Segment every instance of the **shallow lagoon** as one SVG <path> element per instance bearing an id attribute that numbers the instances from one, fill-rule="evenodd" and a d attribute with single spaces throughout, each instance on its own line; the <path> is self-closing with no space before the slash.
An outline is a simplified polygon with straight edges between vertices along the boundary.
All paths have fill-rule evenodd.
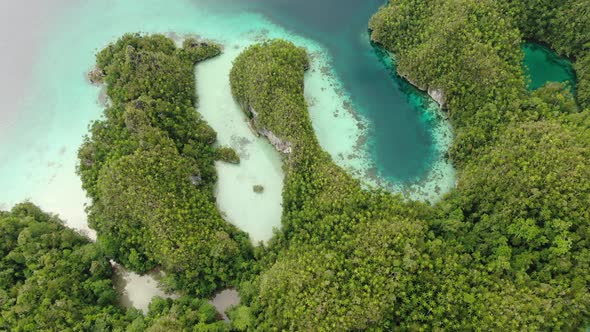
<path id="1" fill-rule="evenodd" d="M 141 310 L 146 314 L 149 310 L 149 305 L 153 297 L 159 296 L 165 298 L 177 298 L 178 294 L 168 294 L 159 287 L 158 281 L 162 276 L 163 273 L 159 271 L 153 271 L 145 275 L 141 276 L 135 273 L 127 271 L 120 265 L 113 263 L 114 272 L 113 283 L 116 290 L 119 294 L 119 303 L 123 306 L 128 308 L 132 307 Z"/>
<path id="2" fill-rule="evenodd" d="M 242 52 L 244 44 L 228 45 L 222 55 L 198 65 L 196 69 L 197 81 L 197 92 L 199 96 L 199 111 L 207 122 L 218 132 L 218 144 L 234 148 L 241 158 L 239 166 L 217 161 L 216 166 L 219 175 L 216 192 L 218 205 L 226 219 L 249 233 L 253 242 L 266 241 L 272 238 L 273 227 L 280 227 L 282 208 L 282 190 L 283 176 L 281 156 L 263 137 L 257 137 L 249 127 L 246 115 L 232 98 L 228 76 L 234 59 Z M 255 193 L 253 189 L 254 185 L 262 185 L 264 189 L 263 193 Z"/>
<path id="3" fill-rule="evenodd" d="M 404 178 L 419 188 L 431 188 L 422 180 L 439 181 L 442 176 L 451 184 L 448 168 L 434 167 L 440 172 L 438 180 L 430 176 L 428 169 L 442 155 L 436 145 L 443 140 L 433 143 L 433 120 L 433 111 L 418 105 L 427 99 L 404 92 L 379 60 L 374 48 L 368 42 L 366 22 L 380 1 L 340 3 L 341 10 L 334 15 L 337 22 L 323 19 L 322 10 L 313 15 L 305 15 L 308 6 L 324 6 L 332 2 L 303 2 L 299 5 L 279 0 L 264 2 L 207 1 L 179 1 L 163 4 L 158 1 L 105 1 L 73 5 L 73 1 L 63 0 L 52 7 L 54 20 L 46 19 L 34 44 L 37 52 L 29 64 L 30 74 L 21 90 L 21 105 L 2 114 L 2 121 L 8 129 L 3 131 L 3 142 L 0 146 L 0 177 L 3 190 L 0 194 L 0 203 L 4 209 L 27 197 L 49 211 L 57 212 L 73 227 L 87 231 L 83 206 L 85 199 L 74 171 L 76 162 L 76 151 L 90 122 L 99 117 L 102 108 L 97 100 L 98 90 L 87 83 L 83 74 L 93 66 L 94 52 L 127 31 L 196 33 L 227 45 L 226 53 L 219 59 L 201 65 L 205 73 L 213 67 L 224 74 L 205 74 L 204 89 L 218 83 L 221 88 L 233 57 L 244 47 L 263 38 L 286 38 L 308 48 L 314 59 L 312 70 L 306 75 L 306 91 L 313 123 L 322 145 L 338 163 L 369 184 L 381 183 L 395 190 L 408 192 L 411 198 L 431 198 L 408 190 L 412 186 L 402 186 Z M 268 239 L 274 226 L 279 226 L 280 205 L 280 175 L 278 159 L 263 141 L 246 137 L 244 126 L 225 127 L 219 120 L 213 127 L 219 132 L 221 144 L 241 144 L 251 140 L 251 160 L 247 159 L 242 168 L 220 164 L 219 200 L 229 219 L 250 232 L 255 241 Z M 225 188 L 248 176 L 251 183 L 265 186 L 266 194 L 254 197 L 249 190 L 250 182 L 233 193 Z M 262 11 L 269 17 L 293 30 L 298 25 L 301 34 L 324 41 L 327 46 L 294 34 L 259 15 L 244 12 L 248 8 Z M 223 95 L 217 95 L 214 103 L 221 109 L 234 107 L 226 90 Z M 220 116 L 214 108 L 203 107 L 202 111 L 209 122 Z M 239 220 L 231 215 L 244 214 L 243 206 L 256 207 L 248 210 L 254 216 Z M 335 29 L 335 24 L 348 18 L 355 18 L 343 29 Z M 200 91 L 203 106 L 213 100 L 206 91 Z M 391 103 L 380 99 L 384 94 L 402 98 Z M 248 192 L 249 203 L 237 202 L 237 197 Z M 373 113 L 375 109 L 390 117 L 377 120 Z M 251 171 L 256 169 L 269 177 L 256 178 Z M 355 70 L 344 65 L 349 62 L 363 64 Z M 267 208 L 260 209 L 263 196 Z M 397 169 L 400 174 L 387 176 Z M 364 44 L 360 52 L 354 48 Z M 237 135 L 227 129 L 240 131 Z M 434 190 L 425 190 L 427 196 Z"/>
<path id="4" fill-rule="evenodd" d="M 426 97 L 410 87 L 400 88 L 401 80 L 392 74 L 393 68 L 369 43 L 365 23 L 381 1 L 338 3 L 343 11 L 332 17 L 344 22 L 349 17 L 355 18 L 341 29 L 335 29 L 337 22 L 326 20 L 321 11 L 309 16 L 308 5 L 328 5 L 334 1 L 301 2 L 300 11 L 293 11 L 295 2 L 271 1 L 262 7 L 262 2 L 240 3 L 266 14 L 247 13 L 233 1 L 183 0 L 168 2 L 148 0 L 78 2 L 61 0 L 46 8 L 30 13 L 25 9 L 19 21 L 37 21 L 34 31 L 22 31 L 33 35 L 30 48 L 20 50 L 34 55 L 17 66 L 23 73 L 12 91 L 2 96 L 11 108 L 0 113 L 3 130 L 0 143 L 0 208 L 7 208 L 27 198 L 49 211 L 58 213 L 70 226 L 92 234 L 87 226 L 84 210 L 85 196 L 75 173 L 76 153 L 91 121 L 100 117 L 103 107 L 99 101 L 99 89 L 88 84 L 85 75 L 93 66 L 95 52 L 124 33 L 132 31 L 190 34 L 196 33 L 226 45 L 222 56 L 199 65 L 196 70 L 200 112 L 219 134 L 219 143 L 236 147 L 244 161 L 238 166 L 218 163 L 219 179 L 217 195 L 220 208 L 229 220 L 249 232 L 253 241 L 265 241 L 271 237 L 273 227 L 280 227 L 282 174 L 280 157 L 267 142 L 250 132 L 241 113 L 230 97 L 227 76 L 233 59 L 247 45 L 268 38 L 285 38 L 307 48 L 312 56 L 312 67 L 305 77 L 306 94 L 314 127 L 321 143 L 337 162 L 370 185 L 382 185 L 398 191 L 405 191 L 409 197 L 432 200 L 453 185 L 452 169 L 441 157 L 450 138 L 450 130 Z M 252 185 L 264 185 L 264 194 L 254 194 Z M 23 8 L 34 7 L 38 1 L 23 1 Z M 435 190 L 439 183 L 446 183 L 441 192 Z M 359 67 L 348 68 L 347 63 L 359 63 Z M 18 58 L 18 49 L 8 52 Z M 2 38 L 8 42 L 16 37 L 10 36 Z M 132 296 L 131 285 L 127 284 L 128 293 Z"/>
<path id="5" fill-rule="evenodd" d="M 218 193 L 221 209 L 226 211 L 228 219 L 249 232 L 254 240 L 268 239 L 273 226 L 279 226 L 281 178 L 280 159 L 267 143 L 244 130 L 243 116 L 228 97 L 226 81 L 214 72 L 227 73 L 232 57 L 249 42 L 264 37 L 280 37 L 293 39 L 300 45 L 308 46 L 314 54 L 314 66 L 306 76 L 306 93 L 314 126 L 323 147 L 330 152 L 336 161 L 350 170 L 358 177 L 405 192 L 409 197 L 436 199 L 436 186 L 441 193 L 453 186 L 452 167 L 441 158 L 451 139 L 450 130 L 435 106 L 425 97 L 394 76 L 392 64 L 370 45 L 364 28 L 367 17 L 381 1 L 339 1 L 336 7 L 328 1 L 315 1 L 313 5 L 327 8 L 310 12 L 298 1 L 274 1 L 278 6 L 261 7 L 261 0 L 247 3 L 288 28 L 283 30 L 259 15 L 214 14 L 208 7 L 218 9 L 230 1 L 125 1 L 105 0 L 81 5 L 78 1 L 56 0 L 51 2 L 27 0 L 1 3 L 3 55 L 0 68 L 4 77 L 1 94 L 3 107 L 0 112 L 0 210 L 28 197 L 47 210 L 61 214 L 71 227 L 87 230 L 83 205 L 85 201 L 78 178 L 74 174 L 77 149 L 90 121 L 99 117 L 102 108 L 96 99 L 100 91 L 86 83 L 84 73 L 92 67 L 95 51 L 127 31 L 198 33 L 225 43 L 227 47 L 224 56 L 201 64 L 197 69 L 201 112 L 219 133 L 220 142 L 237 148 L 244 160 L 241 166 L 218 164 L 220 179 Z M 144 309 L 153 295 L 164 295 L 151 278 L 120 271 L 116 282 L 124 294 L 122 302 Z M 322 16 L 326 11 L 335 12 L 338 19 L 344 20 L 351 4 L 359 4 L 357 19 L 341 26 Z M 251 184 L 264 184 L 265 194 L 258 197 L 251 192 Z M 397 103 L 383 102 L 377 96 L 383 91 L 394 96 Z M 293 36 L 291 30 L 321 43 Z M 337 38 L 330 37 L 331 29 L 341 28 Z M 539 82 L 557 81 L 562 78 L 543 78 Z M 347 67 L 352 60 L 364 66 Z M 247 203 L 238 201 L 239 196 L 249 197 Z M 547 73 L 551 73 L 542 61 L 540 68 Z"/>
<path id="6" fill-rule="evenodd" d="M 539 88 L 549 82 L 557 82 L 561 83 L 566 82 L 575 92 L 575 73 L 571 61 L 560 57 L 555 52 L 548 48 L 538 44 L 532 43 L 525 43 L 522 47 L 525 56 L 523 64 L 526 72 L 529 77 L 530 81 L 528 86 L 531 91 Z"/>
<path id="7" fill-rule="evenodd" d="M 387 54 L 371 44 L 367 28 L 368 20 L 384 2 L 383 0 L 333 0 L 311 1 L 269 0 L 221 0 L 222 7 L 230 4 L 237 9 L 252 9 L 262 12 L 273 21 L 297 33 L 321 43 L 329 53 L 329 61 L 312 70 L 305 82 L 307 98 L 311 105 L 310 112 L 320 143 L 332 156 L 334 160 L 368 185 L 378 185 L 413 199 L 435 201 L 454 187 L 454 171 L 450 163 L 444 158 L 452 138 L 452 131 L 442 113 L 429 97 L 417 90 L 395 74 L 395 69 Z M 334 76 L 335 80 L 329 82 L 340 96 L 332 96 L 326 90 L 323 95 L 316 93 L 327 89 L 325 85 L 317 84 L 310 79 L 316 69 Z"/>
<path id="8" fill-rule="evenodd" d="M 253 142 L 266 164 L 262 169 L 271 171 L 268 179 L 251 178 L 240 193 L 248 193 L 251 201 L 277 197 L 280 175 L 278 155 L 269 150 L 269 145 L 248 135 L 242 125 L 229 125 L 242 133 L 236 136 L 228 130 L 218 110 L 231 109 L 237 117 L 227 121 L 238 124 L 243 120 L 228 97 L 225 75 L 233 57 L 249 43 L 259 39 L 279 37 L 293 39 L 299 44 L 310 48 L 315 63 L 306 77 L 306 93 L 314 126 L 321 143 L 340 165 L 346 167 L 358 177 L 403 192 L 414 198 L 436 198 L 433 189 L 438 185 L 442 193 L 452 187 L 452 167 L 441 158 L 451 138 L 450 129 L 429 100 L 392 74 L 393 67 L 368 40 L 365 22 L 381 1 L 339 1 L 336 9 L 331 1 L 311 1 L 261 0 L 251 1 L 223 0 L 177 1 L 165 4 L 157 1 L 106 1 L 80 4 L 73 1 L 61 0 L 48 5 L 44 2 L 29 0 L 19 4 L 5 2 L 2 6 L 3 20 L 2 44 L 10 46 L 3 52 L 2 71 L 10 79 L 2 84 L 3 109 L 0 113 L 0 186 L 0 208 L 6 208 L 28 197 L 48 210 L 60 213 L 73 228 L 86 229 L 83 205 L 85 201 L 78 178 L 73 174 L 76 162 L 75 153 L 88 124 L 99 116 L 101 108 L 97 101 L 98 90 L 85 82 L 84 73 L 92 67 L 94 52 L 126 31 L 197 33 L 227 44 L 226 54 L 199 67 L 201 111 L 220 133 L 220 142 L 238 147 L 243 157 L 248 155 L 242 147 Z M 531 90 L 549 81 L 575 81 L 571 64 L 540 45 L 524 44 L 525 64 L 531 77 Z M 225 190 L 250 171 L 239 174 L 236 169 L 248 169 L 248 157 L 242 167 L 219 165 L 221 175 L 219 194 L 222 208 L 227 202 L 228 218 L 246 228 L 245 224 L 230 215 L 239 208 Z M 260 225 L 278 226 L 278 198 L 264 219 L 250 230 L 255 240 L 268 239 L 272 228 Z M 254 183 L 264 185 L 268 195 L 254 196 L 247 187 Z M 380 88 L 398 99 L 396 104 L 382 103 Z M 259 15 L 238 13 L 247 9 L 261 11 L 270 21 Z M 215 96 L 208 94 L 217 87 L 226 91 Z M 294 36 L 292 31 L 321 43 Z M 397 132 L 402 139 L 394 141 L 392 132 Z M 407 158 L 411 150 L 420 158 Z M 26 18 L 36 24 L 21 24 Z M 354 61 L 359 67 L 346 66 Z M 272 22 L 277 22 L 286 28 L 281 28 Z M 208 107 L 209 102 L 218 108 Z"/>

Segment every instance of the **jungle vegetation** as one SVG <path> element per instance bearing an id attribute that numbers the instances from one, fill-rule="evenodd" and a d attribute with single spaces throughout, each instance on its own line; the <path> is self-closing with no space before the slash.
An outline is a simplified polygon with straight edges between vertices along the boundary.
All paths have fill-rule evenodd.
<path id="1" fill-rule="evenodd" d="M 506 11 L 509 5 L 491 1 L 390 1 L 371 21 L 373 39 L 394 54 L 398 72 L 422 89 L 431 88 L 444 90 L 449 115 L 457 135 L 451 156 L 459 170 L 458 188 L 434 206 L 411 202 L 381 191 L 363 191 L 358 183 L 336 166 L 319 147 L 310 126 L 302 91 L 306 57 L 297 47 L 285 41 L 272 41 L 249 48 L 236 60 L 230 77 L 235 97 L 262 132 L 269 131 L 293 144 L 295 150 L 288 156 L 282 233 L 277 235 L 260 261 L 262 272 L 242 287 L 243 305 L 248 307 L 258 330 L 522 330 L 577 330 L 587 325 L 590 315 L 589 286 L 590 236 L 590 135 L 584 88 L 573 97 L 565 85 L 553 83 L 529 93 L 522 68 L 521 40 L 552 41 L 521 31 L 516 11 Z M 562 54 L 575 56 L 577 69 L 585 58 L 585 43 L 578 49 L 560 49 Z M 587 37 L 580 28 L 560 32 L 571 33 L 574 39 Z M 587 83 L 582 72 L 577 74 L 580 87 Z M 587 12 L 586 2 L 575 5 Z"/>
<path id="2" fill-rule="evenodd" d="M 383 192 L 365 192 L 321 153 L 308 131 L 303 142 L 283 128 L 306 128 L 294 115 L 305 113 L 304 105 L 281 107 L 272 91 L 282 96 L 290 80 L 292 98 L 281 96 L 280 100 L 301 100 L 302 64 L 288 60 L 300 74 L 279 67 L 281 63 L 300 52 L 293 46 L 278 41 L 250 48 L 236 62 L 231 78 L 235 96 L 245 109 L 260 114 L 257 123 L 300 146 L 289 158 L 285 192 L 295 194 L 285 196 L 284 229 L 269 248 L 262 273 L 246 286 L 244 305 L 249 305 L 261 330 L 577 330 L 587 325 L 590 314 L 589 276 L 590 236 L 590 137 L 586 63 L 588 58 L 590 15 L 577 15 L 590 10 L 586 1 L 552 2 L 517 5 L 513 2 L 391 0 L 371 21 L 372 39 L 395 55 L 398 73 L 422 88 L 441 89 L 445 95 L 450 119 L 457 134 L 451 156 L 459 171 L 458 188 L 434 206 L 410 203 Z M 575 98 L 564 85 L 552 83 L 529 93 L 521 64 L 523 56 L 520 45 L 524 39 L 541 42 L 574 59 L 579 83 Z M 533 13 L 522 14 L 528 9 L 552 13 L 546 34 L 523 17 L 540 17 Z M 291 125 L 275 124 L 273 119 L 284 119 Z M 267 85 L 254 87 L 263 75 Z"/>
<path id="3" fill-rule="evenodd" d="M 112 269 L 108 260 L 97 246 L 88 239 L 65 227 L 59 219 L 43 212 L 31 203 L 24 203 L 16 206 L 9 212 L 0 212 L 0 229 L 2 236 L 0 247 L 2 254 L 0 261 L 0 331 L 74 331 L 89 330 L 96 326 L 103 326 L 113 330 L 124 325 L 128 319 L 116 303 L 118 296 L 111 281 Z"/>
<path id="4" fill-rule="evenodd" d="M 212 190 L 216 180 L 214 161 L 220 159 L 236 163 L 240 160 L 232 149 L 215 147 L 216 133 L 201 118 L 195 110 L 196 98 L 193 68 L 196 63 L 220 54 L 220 46 L 187 38 L 181 48 L 177 48 L 172 40 L 161 35 L 143 36 L 129 33 L 97 54 L 97 71 L 101 71 L 111 104 L 104 112 L 104 117 L 91 125 L 89 134 L 79 151 L 80 161 L 78 171 L 91 202 L 88 211 L 90 226 L 97 231 L 98 241 L 109 257 L 136 272 L 143 273 L 157 266 L 161 267 L 168 273 L 164 283 L 170 288 L 198 295 L 209 295 L 220 286 L 231 284 L 245 268 L 245 262 L 251 259 L 252 249 L 247 235 L 223 220 L 216 206 Z"/>
<path id="5" fill-rule="evenodd" d="M 456 138 L 450 155 L 458 171 L 458 187 L 435 205 L 411 201 L 378 189 L 367 190 L 331 160 L 315 138 L 303 92 L 304 74 L 310 61 L 306 51 L 286 41 L 274 40 L 251 46 L 236 59 L 229 78 L 233 94 L 260 133 L 271 133 L 293 148 L 285 159 L 282 227 L 267 246 L 251 247 L 247 235 L 224 221 L 216 207 L 212 189 L 216 179 L 213 161 L 240 162 L 232 150 L 215 146 L 215 133 L 194 110 L 196 99 L 193 65 L 220 53 L 220 46 L 188 38 L 180 49 L 165 36 L 126 35 L 97 54 L 97 76 L 106 84 L 110 102 L 101 120 L 94 122 L 80 152 L 79 173 L 92 204 L 88 208 L 90 226 L 98 231 L 96 245 L 60 225 L 56 218 L 45 214 L 30 204 L 19 205 L 10 212 L 0 212 L 0 224 L 7 239 L 0 244 L 4 254 L 0 283 L 1 327 L 24 331 L 49 329 L 140 330 L 330 331 L 453 330 L 515 331 L 553 330 L 576 331 L 590 324 L 590 70 L 590 5 L 589 1 L 391 0 L 370 21 L 372 40 L 394 55 L 397 72 L 420 88 L 442 89 Z M 116 306 L 110 278 L 109 258 L 141 274 L 158 265 L 168 273 L 166 284 L 186 295 L 177 300 L 155 299 L 146 317 L 133 310 L 124 311 Z M 577 76 L 576 96 L 563 84 L 550 83 L 536 91 L 527 91 L 520 45 L 525 40 L 541 42 L 573 60 Z M 240 290 L 241 305 L 230 310 L 231 326 L 217 322 L 210 306 L 197 298 L 232 284 Z"/>
<path id="6" fill-rule="evenodd" d="M 260 260 L 262 273 L 242 286 L 243 303 L 251 312 L 257 330 L 427 330 L 435 328 L 443 330 L 576 330 L 588 319 L 589 300 L 587 271 L 590 255 L 588 239 L 590 188 L 590 165 L 586 162 L 590 156 L 587 112 L 579 112 L 573 97 L 563 85 L 551 84 L 529 94 L 523 88 L 521 105 L 527 105 L 515 116 L 494 124 L 498 141 L 481 146 L 478 154 L 469 154 L 461 170 L 458 188 L 435 206 L 405 201 L 400 197 L 380 191 L 367 191 L 335 164 L 319 146 L 311 128 L 302 89 L 307 57 L 300 49 L 285 41 L 271 41 L 248 49 L 237 59 L 230 76 L 235 97 L 261 131 L 268 131 L 293 143 L 294 149 L 286 161 L 287 173 L 284 198 L 283 227 Z"/>
<path id="7" fill-rule="evenodd" d="M 151 304 L 146 316 L 136 309 L 124 309 L 118 305 L 118 296 L 112 282 L 113 267 L 100 246 L 72 230 L 65 227 L 60 219 L 44 212 L 31 203 L 21 203 L 8 212 L 0 212 L 0 230 L 2 234 L 0 268 L 0 331 L 7 331 L 138 331 L 229 331 L 229 325 L 219 320 L 215 308 L 205 301 L 197 298 L 182 297 L 176 300 L 156 298 Z"/>

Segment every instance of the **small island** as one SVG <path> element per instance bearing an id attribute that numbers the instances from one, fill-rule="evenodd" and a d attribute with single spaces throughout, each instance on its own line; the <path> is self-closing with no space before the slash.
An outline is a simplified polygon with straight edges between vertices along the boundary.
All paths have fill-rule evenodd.
<path id="1" fill-rule="evenodd" d="M 93 84 L 103 84 L 109 99 L 101 118 L 93 122 L 78 152 L 78 174 L 89 200 L 86 210 L 90 227 L 96 231 L 96 242 L 65 227 L 62 220 L 27 201 L 0 213 L 0 250 L 0 330 L 31 331 L 417 331 L 468 331 L 580 331 L 590 322 L 590 69 L 590 15 L 590 2 L 583 0 L 559 2 L 449 0 L 445 1 L 389 0 L 369 21 L 371 41 L 391 58 L 393 73 L 433 96 L 446 110 L 455 135 L 448 157 L 457 170 L 456 188 L 434 203 L 413 200 L 381 188 L 367 188 L 323 148 L 314 129 L 305 92 L 306 74 L 312 67 L 313 53 L 290 40 L 261 38 L 235 57 L 228 80 L 239 116 L 282 157 L 284 174 L 281 226 L 268 243 L 251 243 L 249 234 L 227 220 L 216 199 L 217 164 L 237 169 L 247 162 L 247 154 L 219 144 L 216 132 L 200 114 L 196 84 L 194 68 L 224 52 L 222 45 L 191 36 L 177 41 L 160 34 L 127 33 L 96 54 L 96 68 L 88 77 Z M 178 295 L 173 299 L 155 298 L 146 313 L 119 305 L 112 281 L 113 261 L 140 275 L 157 268 L 163 271 L 162 286 Z M 575 89 L 561 82 L 546 82 L 531 90 L 523 62 L 523 42 L 539 42 L 572 61 L 576 81 Z M 239 187 L 260 200 L 273 195 L 266 181 L 257 179 Z M 232 304 L 222 316 L 206 299 L 224 290 L 231 294 Z"/>

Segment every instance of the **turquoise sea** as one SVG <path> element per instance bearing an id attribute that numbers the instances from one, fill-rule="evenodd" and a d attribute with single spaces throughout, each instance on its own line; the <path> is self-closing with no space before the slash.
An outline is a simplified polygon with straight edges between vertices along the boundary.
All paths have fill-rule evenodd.
<path id="1" fill-rule="evenodd" d="M 199 97 L 199 111 L 218 133 L 220 144 L 235 147 L 243 160 L 240 166 L 218 163 L 219 181 L 217 191 L 218 204 L 227 220 L 248 231 L 253 241 L 267 241 L 272 235 L 273 227 L 280 227 L 283 175 L 281 158 L 264 139 L 256 137 L 248 128 L 245 117 L 232 99 L 229 88 L 228 75 L 234 58 L 247 46 L 268 38 L 284 38 L 308 49 L 313 59 L 312 67 L 305 77 L 305 92 L 315 130 L 321 145 L 331 154 L 335 161 L 369 186 L 379 185 L 412 198 L 433 201 L 454 187 L 454 170 L 444 156 L 452 140 L 452 130 L 438 106 L 424 94 L 395 75 L 395 66 L 385 53 L 370 43 L 367 21 L 384 1 L 380 0 L 122 0 L 79 1 L 73 0 L 25 0 L 0 3 L 0 44 L 4 46 L 0 59 L 0 96 L 2 103 L 0 114 L 0 210 L 28 198 L 48 211 L 59 214 L 69 226 L 88 232 L 84 210 L 85 196 L 75 172 L 77 151 L 91 121 L 99 118 L 104 106 L 100 88 L 89 84 L 85 74 L 93 68 L 95 53 L 126 32 L 163 33 L 180 40 L 184 34 L 195 34 L 205 39 L 212 39 L 224 45 L 224 55 L 198 65 L 195 72 Z M 152 295 L 161 293 L 151 278 L 120 272 L 120 287 L 125 290 L 130 305 L 145 308 Z M 251 186 L 260 184 L 266 188 L 263 195 L 254 194 Z"/>
<path id="2" fill-rule="evenodd" d="M 383 4 L 381 0 L 359 1 L 285 1 L 191 0 L 161 1 L 151 0 L 57 1 L 51 5 L 40 1 L 27 0 L 20 6 L 37 8 L 31 12 L 14 4 L 2 12 L 25 16 L 10 23 L 17 33 L 4 37 L 9 44 L 21 33 L 31 39 L 25 60 L 14 74 L 19 77 L 20 88 L 3 99 L 14 99 L 10 108 L 1 110 L 0 119 L 4 124 L 0 144 L 0 206 L 5 209 L 17 202 L 28 198 L 50 211 L 60 214 L 73 228 L 86 229 L 83 207 L 85 198 L 75 173 L 76 153 L 89 123 L 101 115 L 100 89 L 88 83 L 84 75 L 93 68 L 95 52 L 126 32 L 165 33 L 180 39 L 183 34 L 194 34 L 223 43 L 225 55 L 197 66 L 197 87 L 200 99 L 199 110 L 218 132 L 221 144 L 231 145 L 239 149 L 245 162 L 239 168 L 220 164 L 219 205 L 230 221 L 251 232 L 253 240 L 267 240 L 272 234 L 272 228 L 280 225 L 282 178 L 280 158 L 267 143 L 248 134 L 242 116 L 229 94 L 227 76 L 233 58 L 248 45 L 269 38 L 285 38 L 307 48 L 314 59 L 313 67 L 306 76 L 306 93 L 315 129 L 322 145 L 334 158 L 336 162 L 370 185 L 380 184 L 395 191 L 405 192 L 412 198 L 433 200 L 453 186 L 452 168 L 446 163 L 436 167 L 450 139 L 450 130 L 427 97 L 396 77 L 380 52 L 370 43 L 367 28 L 368 18 Z M 255 196 L 250 192 L 253 184 L 265 185 L 265 196 Z M 20 30 L 14 26 L 24 19 L 38 24 L 34 26 L 21 24 Z M 436 140 L 439 132 L 445 132 L 444 139 Z"/>
<path id="3" fill-rule="evenodd" d="M 420 180 L 429 170 L 436 155 L 432 130 L 435 125 L 430 118 L 425 116 L 423 101 L 415 97 L 419 92 L 404 85 L 404 81 L 391 75 L 392 68 L 387 68 L 382 61 L 383 53 L 370 43 L 367 27 L 369 19 L 385 1 L 381 0 L 345 0 L 301 1 L 279 0 L 232 1 L 224 0 L 222 4 L 231 3 L 233 8 L 245 7 L 263 13 L 274 22 L 298 34 L 316 41 L 326 48 L 332 58 L 331 65 L 344 92 L 351 97 L 351 107 L 368 120 L 370 151 L 380 175 L 393 182 L 404 183 Z"/>
<path id="4" fill-rule="evenodd" d="M 50 5 L 40 0 L 27 0 L 19 4 L 2 4 L 4 28 L 1 41 L 5 47 L 0 68 L 5 75 L 2 84 L 3 107 L 0 112 L 0 208 L 6 208 L 27 198 L 60 215 L 76 228 L 85 229 L 84 196 L 75 173 L 76 152 L 89 123 L 100 116 L 103 106 L 99 101 L 100 89 L 88 83 L 84 75 L 93 67 L 95 52 L 124 33 L 129 31 L 172 33 L 179 38 L 184 34 L 193 34 L 225 44 L 223 56 L 197 66 L 197 89 L 200 99 L 199 110 L 218 132 L 220 143 L 237 147 L 245 161 L 241 167 L 218 164 L 220 174 L 218 201 L 228 219 L 251 233 L 253 240 L 267 240 L 272 234 L 272 228 L 280 226 L 282 175 L 280 158 L 265 141 L 252 135 L 244 124 L 244 118 L 229 94 L 227 77 L 233 58 L 248 45 L 269 38 L 285 38 L 307 48 L 314 59 L 312 68 L 306 76 L 306 94 L 314 127 L 323 147 L 332 154 L 334 160 L 368 185 L 380 185 L 413 198 L 434 201 L 454 186 L 454 172 L 444 155 L 452 139 L 452 132 L 443 114 L 428 97 L 395 75 L 395 68 L 388 56 L 370 42 L 367 21 L 384 1 L 336 0 L 311 1 L 269 0 L 180 0 L 163 2 L 155 0 L 55 1 Z M 574 81 L 571 65 L 540 46 L 527 43 L 524 48 L 532 89 L 548 81 Z M 251 189 L 256 184 L 264 185 L 266 194 L 255 196 Z"/>

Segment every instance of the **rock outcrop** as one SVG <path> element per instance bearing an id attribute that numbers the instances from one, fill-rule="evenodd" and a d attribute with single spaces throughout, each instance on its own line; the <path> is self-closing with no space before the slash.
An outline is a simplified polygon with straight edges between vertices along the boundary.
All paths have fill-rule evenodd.
<path id="1" fill-rule="evenodd" d="M 275 134 L 271 131 L 265 128 L 261 128 L 261 127 L 258 123 L 257 119 L 259 115 L 252 107 L 247 107 L 252 117 L 251 122 L 252 120 L 252 126 L 257 130 L 260 135 L 267 137 L 270 143 L 274 146 L 276 150 L 284 154 L 291 154 L 293 149 L 291 142 L 285 141 L 280 138 Z"/>
<path id="2" fill-rule="evenodd" d="M 427 91 L 428 95 L 435 101 L 438 103 L 441 108 L 445 108 L 446 106 L 446 102 L 444 92 L 442 89 L 433 89 L 429 88 Z"/>
<path id="3" fill-rule="evenodd" d="M 89 72 L 87 76 L 89 80 L 92 84 L 102 84 L 105 76 L 105 74 L 101 69 L 97 68 L 96 68 Z"/>
<path id="4" fill-rule="evenodd" d="M 290 142 L 287 142 L 282 140 L 273 133 L 273 132 L 266 129 L 259 129 L 260 134 L 267 137 L 271 144 L 280 152 L 284 154 L 291 154 L 292 152 L 292 146 Z"/>
<path id="5" fill-rule="evenodd" d="M 438 103 L 441 108 L 445 108 L 446 106 L 446 101 L 443 89 L 439 89 L 433 88 L 419 84 L 415 81 L 410 78 L 407 74 L 401 74 L 400 72 L 400 76 L 405 79 L 411 84 L 417 88 L 418 89 L 427 93 L 434 101 Z"/>
<path id="6" fill-rule="evenodd" d="M 426 85 L 420 84 L 414 80 L 405 73 L 398 72 L 398 74 L 419 90 L 426 92 L 434 101 L 438 103 L 441 108 L 446 109 L 446 98 L 443 90 L 439 88 L 433 88 Z M 391 52 L 387 52 L 393 60 L 396 56 Z M 372 40 L 377 43 L 379 41 Z"/>

